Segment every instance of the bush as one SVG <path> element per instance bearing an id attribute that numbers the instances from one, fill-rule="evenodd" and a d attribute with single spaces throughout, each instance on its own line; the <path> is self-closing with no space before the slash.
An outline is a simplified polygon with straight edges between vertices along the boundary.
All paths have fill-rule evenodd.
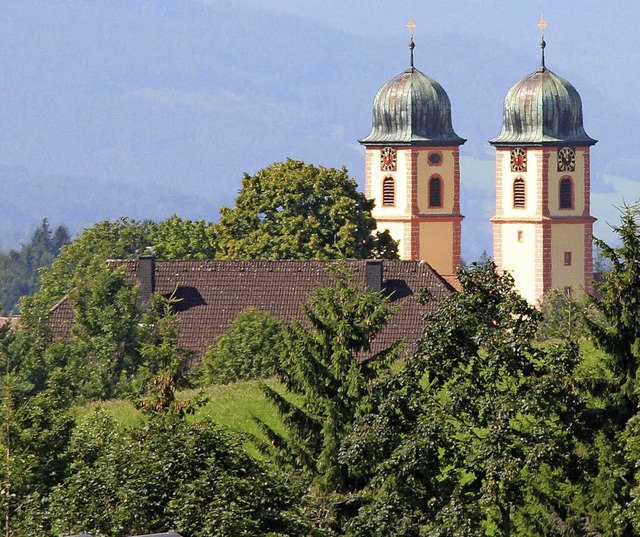
<path id="1" fill-rule="evenodd" d="M 275 374 L 275 367 L 279 358 L 283 351 L 283 331 L 284 323 L 274 318 L 267 312 L 255 309 L 247 309 L 239 315 L 230 325 L 228 331 L 219 338 L 217 344 L 207 351 L 203 359 L 201 371 L 202 381 L 205 385 L 230 383 L 239 380 L 246 380 L 269 377 Z"/>

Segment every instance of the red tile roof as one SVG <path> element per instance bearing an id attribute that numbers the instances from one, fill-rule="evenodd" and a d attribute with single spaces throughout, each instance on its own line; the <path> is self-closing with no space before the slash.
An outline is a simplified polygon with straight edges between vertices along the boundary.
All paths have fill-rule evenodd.
<path id="1" fill-rule="evenodd" d="M 327 268 L 332 262 L 287 260 L 279 261 L 252 261 L 186 260 L 172 261 L 156 260 L 155 265 L 155 292 L 167 297 L 172 296 L 176 299 L 175 308 L 179 321 L 179 347 L 193 350 L 199 358 L 228 327 L 239 314 L 249 308 L 265 310 L 275 317 L 287 321 L 304 319 L 303 307 L 316 287 L 333 285 L 333 278 Z M 398 306 L 398 310 L 388 325 L 376 339 L 374 349 L 381 349 L 399 339 L 404 340 L 411 348 L 422 334 L 424 313 L 435 310 L 438 303 L 454 289 L 425 262 L 385 260 L 383 264 L 383 289 L 391 295 L 391 304 Z M 54 338 L 67 340 L 70 336 L 74 309 L 69 301 L 65 299 L 52 309 L 50 320 Z M 355 281 L 365 288 L 366 260 L 346 261 L 346 266 L 353 271 Z M 124 265 L 129 280 L 138 283 L 139 260 L 118 260 L 109 262 L 118 266 Z M 425 287 L 434 299 L 426 305 L 418 305 L 417 292 Z"/>

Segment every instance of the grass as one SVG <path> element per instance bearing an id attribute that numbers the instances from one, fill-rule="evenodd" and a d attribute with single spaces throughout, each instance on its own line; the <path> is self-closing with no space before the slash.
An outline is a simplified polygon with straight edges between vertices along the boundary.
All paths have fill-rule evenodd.
<path id="1" fill-rule="evenodd" d="M 212 419 L 215 423 L 236 433 L 254 435 L 262 438 L 260 430 L 254 419 L 259 419 L 279 433 L 285 432 L 276 408 L 267 400 L 260 386 L 263 381 L 240 381 L 235 383 L 208 387 L 201 390 L 187 390 L 179 392 L 176 397 L 181 400 L 191 400 L 200 394 L 206 396 L 207 402 L 201 407 L 189 419 L 199 421 L 208 418 Z M 121 400 L 112 400 L 92 403 L 78 408 L 77 412 L 78 420 L 83 421 L 93 410 L 102 409 L 124 427 L 133 427 L 140 424 L 143 419 L 143 414 L 131 401 Z M 283 392 L 281 384 L 272 379 L 265 382 L 269 386 L 281 393 Z M 252 455 L 259 456 L 258 451 L 251 442 L 247 441 L 244 445 Z"/>

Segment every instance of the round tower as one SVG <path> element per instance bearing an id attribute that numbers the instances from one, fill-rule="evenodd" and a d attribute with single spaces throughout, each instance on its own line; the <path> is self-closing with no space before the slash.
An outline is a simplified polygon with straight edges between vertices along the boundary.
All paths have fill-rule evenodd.
<path id="1" fill-rule="evenodd" d="M 452 128 L 451 105 L 448 95 L 440 84 L 415 68 L 413 61 L 414 40 L 413 35 L 414 24 L 409 22 L 411 65 L 404 71 L 383 85 L 375 97 L 371 133 L 359 141 L 366 147 L 365 176 L 365 195 L 376 200 L 373 214 L 379 229 L 387 229 L 398 242 L 401 259 L 425 260 L 443 276 L 454 275 L 460 263 L 460 245 L 461 233 L 459 148 L 466 140 L 458 136 Z"/>
<path id="2" fill-rule="evenodd" d="M 496 148 L 496 212 L 493 218 L 493 256 L 498 269 L 510 272 L 520 293 L 532 304 L 537 304 L 549 289 L 558 288 L 577 296 L 590 288 L 593 273 L 592 252 L 592 227 L 595 220 L 590 214 L 590 173 L 589 150 L 597 142 L 587 135 L 583 126 L 582 103 L 579 93 L 568 81 L 546 68 L 544 52 L 546 45 L 543 34 L 541 39 L 542 61 L 539 68 L 516 83 L 508 92 L 504 102 L 503 123 L 501 133 L 489 142 Z M 539 26 L 543 32 L 546 25 L 543 17 Z"/>

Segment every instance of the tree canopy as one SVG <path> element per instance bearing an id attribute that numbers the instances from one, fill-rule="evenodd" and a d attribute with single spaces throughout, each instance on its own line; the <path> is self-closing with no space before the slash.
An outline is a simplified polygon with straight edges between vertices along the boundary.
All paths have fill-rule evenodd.
<path id="1" fill-rule="evenodd" d="M 40 225 L 34 232 L 29 243 L 22 246 L 18 249 L 0 253 L 0 303 L 3 308 L 3 314 L 17 313 L 17 304 L 21 296 L 30 295 L 37 291 L 39 287 L 39 270 L 51 265 L 60 252 L 61 248 L 70 243 L 70 236 L 66 227 L 62 225 L 58 226 L 54 231 L 51 230 L 48 222 L 45 218 Z"/>
<path id="2" fill-rule="evenodd" d="M 357 185 L 344 168 L 340 170 L 313 165 L 290 159 L 285 162 L 276 163 L 251 176 L 246 173 L 234 208 L 221 208 L 221 217 L 215 229 L 217 257 L 221 259 L 327 259 L 350 258 L 397 258 L 397 245 L 388 232 L 374 232 L 376 225 L 371 213 L 374 203 L 357 190 Z"/>

